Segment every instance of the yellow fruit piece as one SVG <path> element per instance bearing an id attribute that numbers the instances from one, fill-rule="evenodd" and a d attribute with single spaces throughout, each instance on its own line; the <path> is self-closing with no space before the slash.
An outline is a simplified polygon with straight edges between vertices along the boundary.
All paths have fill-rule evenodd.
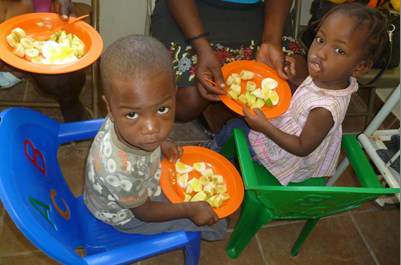
<path id="1" fill-rule="evenodd" d="M 246 96 L 242 94 L 242 95 L 239 96 L 238 99 L 242 104 L 247 104 L 247 97 Z"/>
<path id="2" fill-rule="evenodd" d="M 25 37 L 20 39 L 20 43 L 24 46 L 25 49 L 29 49 L 34 48 L 34 40 L 31 38 Z"/>
<path id="3" fill-rule="evenodd" d="M 274 79 L 270 78 L 264 78 L 261 83 L 261 88 L 263 89 L 267 89 L 271 90 L 276 88 L 278 86 L 278 82 Z"/>
<path id="4" fill-rule="evenodd" d="M 194 162 L 196 163 L 192 163 L 194 164 L 192 165 L 195 170 L 201 173 L 206 169 L 206 163 L 202 162 Z"/>
<path id="5" fill-rule="evenodd" d="M 235 92 L 235 93 L 239 95 L 240 93 L 241 95 L 241 86 L 237 84 L 233 84 L 230 86 L 230 90 Z"/>
<path id="6" fill-rule="evenodd" d="M 230 97 L 236 100 L 237 100 L 239 95 L 236 91 L 232 90 L 229 90 L 227 93 Z"/>
<path id="7" fill-rule="evenodd" d="M 215 195 L 211 197 L 206 201 L 214 208 L 218 208 L 222 205 L 223 201 L 221 197 L 222 196 L 216 195 Z"/>
<path id="8" fill-rule="evenodd" d="M 6 36 L 6 40 L 9 45 L 14 48 L 16 48 L 18 44 L 18 39 L 14 33 L 10 33 L 10 34 Z"/>
<path id="9" fill-rule="evenodd" d="M 192 178 L 192 179 L 188 181 L 188 186 L 190 186 L 191 187 L 193 192 L 197 192 L 202 191 L 203 186 L 200 182 L 198 178 Z"/>
<path id="10" fill-rule="evenodd" d="M 227 192 L 227 188 L 225 183 L 217 185 L 215 189 L 217 194 L 225 193 Z"/>
<path id="11" fill-rule="evenodd" d="M 18 27 L 16 28 L 14 28 L 11 32 L 15 34 L 18 39 L 19 40 L 24 37 L 26 36 L 26 34 L 24 30 Z"/>
<path id="12" fill-rule="evenodd" d="M 271 91 L 269 97 L 269 98 L 271 101 L 273 106 L 277 105 L 279 101 L 279 97 L 278 93 L 274 90 L 275 91 Z"/>
<path id="13" fill-rule="evenodd" d="M 214 175 L 213 169 L 211 168 L 207 168 L 203 173 L 204 176 L 209 177 L 213 175 Z"/>
<path id="14" fill-rule="evenodd" d="M 240 72 L 240 76 L 242 80 L 250 80 L 254 78 L 255 74 L 254 72 L 246 70 L 243 70 Z"/>
<path id="15" fill-rule="evenodd" d="M 256 83 L 252 81 L 247 81 L 246 84 L 246 90 L 249 91 L 254 91 L 257 87 Z"/>
<path id="16" fill-rule="evenodd" d="M 191 199 L 190 201 L 194 202 L 199 201 L 203 201 L 207 200 L 208 197 L 206 193 L 202 191 L 200 191 L 194 195 Z"/>
<path id="17" fill-rule="evenodd" d="M 188 194 L 184 194 L 184 202 L 189 202 L 191 200 L 192 196 Z"/>
<path id="18" fill-rule="evenodd" d="M 212 195 L 213 193 L 214 195 L 216 186 L 213 182 L 210 182 L 206 183 L 203 187 L 203 191 L 207 193 Z"/>
<path id="19" fill-rule="evenodd" d="M 177 173 L 183 174 L 191 172 L 193 169 L 192 167 L 186 164 L 181 162 L 178 159 L 177 162 L 175 164 L 175 168 Z"/>
<path id="20" fill-rule="evenodd" d="M 199 179 L 199 182 L 203 185 L 207 184 L 210 180 L 209 179 L 207 176 L 202 175 Z"/>
<path id="21" fill-rule="evenodd" d="M 178 185 L 182 188 L 186 188 L 187 186 L 189 177 L 188 173 L 184 173 L 186 174 L 177 174 L 177 181 Z"/>
<path id="22" fill-rule="evenodd" d="M 219 194 L 221 197 L 223 201 L 228 200 L 230 197 L 231 196 L 227 193 L 223 193 Z"/>
<path id="23" fill-rule="evenodd" d="M 25 55 L 25 50 L 23 46 L 19 43 L 14 50 L 13 53 L 19 57 L 23 58 Z"/>
<path id="24" fill-rule="evenodd" d="M 224 177 L 221 175 L 216 174 L 211 177 L 212 181 L 216 183 L 216 184 L 220 184 L 224 183 Z"/>

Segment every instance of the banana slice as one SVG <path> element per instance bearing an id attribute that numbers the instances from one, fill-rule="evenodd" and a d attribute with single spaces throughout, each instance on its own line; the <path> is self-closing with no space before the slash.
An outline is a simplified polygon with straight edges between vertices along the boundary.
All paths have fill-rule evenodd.
<path id="1" fill-rule="evenodd" d="M 34 48 L 29 48 L 31 49 L 25 49 L 25 56 L 26 56 L 28 60 L 32 61 L 32 58 L 34 58 L 38 56 L 39 56 L 40 53 L 39 50 L 38 50 Z"/>
<path id="2" fill-rule="evenodd" d="M 19 43 L 14 50 L 13 53 L 19 57 L 23 58 L 25 55 L 25 50 L 23 46 L 24 45 L 22 45 Z"/>
<path id="3" fill-rule="evenodd" d="M 18 28 L 14 28 L 11 32 L 15 34 L 16 34 L 16 35 L 18 38 L 18 40 L 25 37 L 26 35 L 25 31 L 21 28 L 17 27 Z"/>
<path id="4" fill-rule="evenodd" d="M 14 33 L 10 33 L 10 34 L 6 36 L 6 40 L 9 45 L 13 48 L 16 48 L 18 44 L 18 39 L 16 35 Z"/>
<path id="5" fill-rule="evenodd" d="M 34 47 L 34 40 L 32 38 L 24 37 L 20 39 L 20 44 L 22 44 L 25 49 L 30 49 Z"/>

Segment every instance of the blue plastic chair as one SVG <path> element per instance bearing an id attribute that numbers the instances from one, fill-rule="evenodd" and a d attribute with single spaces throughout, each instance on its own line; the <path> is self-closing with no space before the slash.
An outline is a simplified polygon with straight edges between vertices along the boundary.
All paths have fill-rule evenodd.
<path id="1" fill-rule="evenodd" d="M 94 218 L 83 203 L 82 197 L 75 198 L 64 179 L 57 160 L 57 152 L 60 145 L 68 142 L 94 138 L 103 120 L 98 120 L 61 124 L 37 112 L 28 109 L 18 108 L 11 108 L 0 113 L 0 198 L 6 210 L 20 231 L 37 247 L 49 256 L 62 264 L 122 264 L 133 262 L 175 249 L 183 248 L 185 252 L 185 261 L 187 265 L 198 265 L 200 250 L 200 232 L 175 232 L 150 235 L 125 234 L 118 231 Z M 77 254 L 77 248 L 83 248 L 86 253 L 83 257 Z"/>

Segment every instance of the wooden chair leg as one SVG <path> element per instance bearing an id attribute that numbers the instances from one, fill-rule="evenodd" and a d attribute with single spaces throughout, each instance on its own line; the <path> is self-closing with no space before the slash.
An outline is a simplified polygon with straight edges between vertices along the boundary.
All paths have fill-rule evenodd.
<path id="1" fill-rule="evenodd" d="M 319 219 L 309 219 L 304 226 L 293 247 L 291 251 L 291 255 L 295 257 L 298 253 L 300 248 L 304 242 L 317 223 L 318 223 Z"/>
<path id="2" fill-rule="evenodd" d="M 240 217 L 237 223 L 226 247 L 226 252 L 229 257 L 234 258 L 238 257 L 243 250 L 249 243 L 258 230 L 265 224 L 272 220 L 272 216 L 262 204 L 257 200 L 256 195 L 251 191 L 245 192 L 245 196 Z"/>

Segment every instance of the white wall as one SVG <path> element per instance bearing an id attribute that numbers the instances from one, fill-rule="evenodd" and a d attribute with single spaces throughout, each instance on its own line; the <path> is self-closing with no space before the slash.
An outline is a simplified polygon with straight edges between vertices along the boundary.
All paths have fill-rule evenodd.
<path id="1" fill-rule="evenodd" d="M 145 31 L 145 27 L 147 16 L 147 10 L 148 0 L 100 0 L 100 14 L 99 18 L 100 32 L 104 41 L 105 47 L 106 47 L 114 41 L 121 37 L 131 34 L 143 34 Z M 91 0 L 74 0 L 74 2 L 80 2 L 90 4 Z"/>

